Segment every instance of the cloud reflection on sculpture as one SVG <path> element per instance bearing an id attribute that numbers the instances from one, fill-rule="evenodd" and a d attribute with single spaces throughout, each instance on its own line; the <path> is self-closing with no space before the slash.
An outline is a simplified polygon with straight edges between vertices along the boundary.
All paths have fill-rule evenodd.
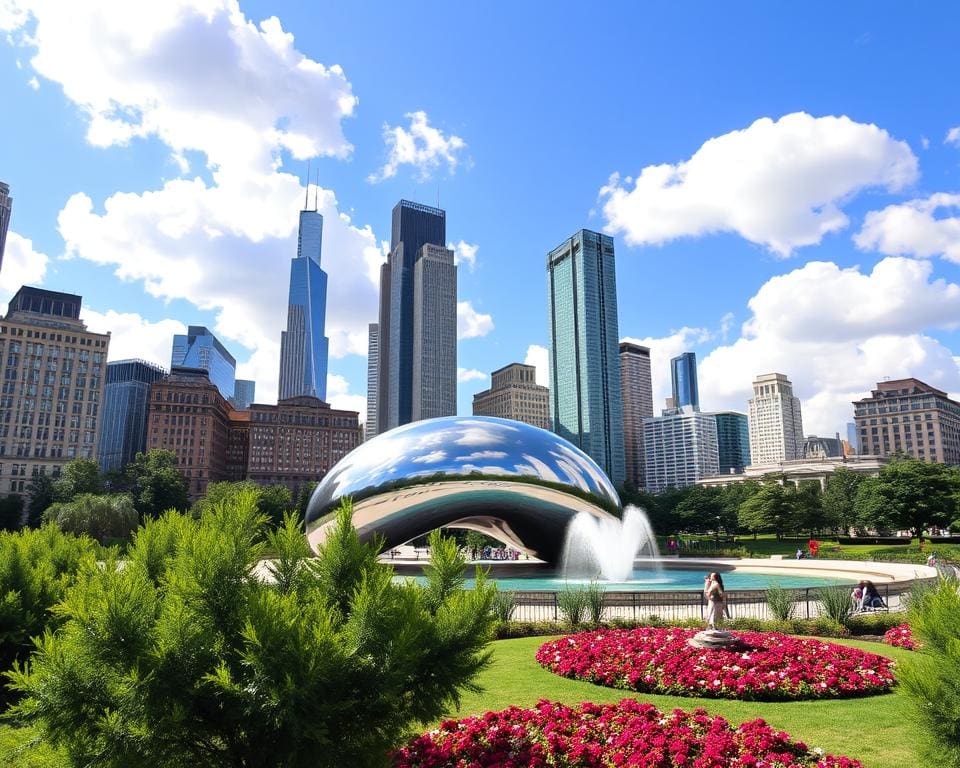
<path id="1" fill-rule="evenodd" d="M 552 433 L 520 422 L 486 417 L 448 417 L 417 422 L 399 427 L 362 444 L 334 466 L 314 491 L 306 515 L 308 539 L 314 550 L 325 539 L 331 513 L 345 496 L 354 500 L 354 523 L 363 540 L 382 535 L 386 548 L 396 546 L 444 524 L 483 530 L 551 562 L 559 556 L 567 523 L 577 512 L 586 511 L 603 518 L 620 511 L 616 490 L 596 463 L 576 447 Z"/>

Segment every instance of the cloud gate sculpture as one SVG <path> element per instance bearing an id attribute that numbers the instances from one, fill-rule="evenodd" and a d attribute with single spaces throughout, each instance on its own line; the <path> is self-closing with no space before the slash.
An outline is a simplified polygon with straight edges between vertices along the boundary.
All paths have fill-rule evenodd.
<path id="1" fill-rule="evenodd" d="M 404 425 L 365 442 L 337 463 L 317 486 L 306 512 L 307 537 L 314 552 L 324 541 L 342 498 L 353 499 L 353 520 L 362 541 L 380 535 L 388 549 L 442 526 L 476 529 L 553 564 L 561 555 L 567 524 L 580 511 L 601 519 L 619 515 L 620 504 L 616 491 L 600 467 L 581 450 L 553 433 L 517 421 L 475 416 L 437 418 Z"/>

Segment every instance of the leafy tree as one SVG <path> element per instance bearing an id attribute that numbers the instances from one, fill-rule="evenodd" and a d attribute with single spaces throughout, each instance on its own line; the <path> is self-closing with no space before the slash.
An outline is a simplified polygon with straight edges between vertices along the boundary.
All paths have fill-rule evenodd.
<path id="1" fill-rule="evenodd" d="M 20 496 L 14 494 L 10 494 L 5 497 L 0 499 L 0 530 L 7 531 L 16 531 L 22 527 L 23 500 Z"/>
<path id="2" fill-rule="evenodd" d="M 65 588 L 78 571 L 80 561 L 85 557 L 94 555 L 95 545 L 91 539 L 62 533 L 55 526 L 46 525 L 39 529 L 25 529 L 15 533 L 0 533 L 0 669 L 6 670 L 16 661 L 25 661 L 34 647 L 32 638 L 59 624 L 60 616 L 50 611 L 51 607 L 62 598 Z M 5 708 L 11 699 L 13 693 L 2 686 L 0 690 L 0 709 Z"/>
<path id="3" fill-rule="evenodd" d="M 278 484 L 261 487 L 258 503 L 258 511 L 267 518 L 272 527 L 277 527 L 282 525 L 286 514 L 291 510 L 293 504 L 291 492 L 288 487 Z"/>
<path id="4" fill-rule="evenodd" d="M 379 542 L 361 543 L 351 523 L 351 506 L 346 503 L 315 561 L 310 561 L 295 519 L 289 515 L 279 529 L 266 533 L 278 555 L 270 566 L 275 583 L 266 583 L 253 572 L 261 556 L 265 520 L 257 513 L 256 494 L 246 492 L 231 502 L 213 507 L 196 520 L 171 513 L 145 523 L 135 537 L 123 568 L 115 559 L 99 564 L 89 557 L 56 612 L 65 621 L 59 632 L 40 639 L 29 668 L 20 667 L 8 675 L 16 689 L 27 696 L 14 712 L 37 720 L 49 741 L 65 748 L 73 765 L 221 768 L 381 766 L 411 727 L 438 719 L 467 690 L 475 690 L 474 677 L 490 661 L 485 646 L 492 632 L 491 602 L 494 591 L 478 570 L 476 590 L 461 589 L 464 561 L 437 533 L 426 587 L 394 581 L 392 568 L 377 561 Z"/>
<path id="5" fill-rule="evenodd" d="M 54 495 L 56 501 L 66 502 L 81 494 L 98 494 L 102 492 L 103 486 L 98 463 L 93 459 L 78 458 L 70 461 L 64 466 L 62 474 L 54 483 Z"/>
<path id="6" fill-rule="evenodd" d="M 739 521 L 741 526 L 751 531 L 773 530 L 779 540 L 786 531 L 797 529 L 796 507 L 791 497 L 794 492 L 775 482 L 765 482 L 758 492 L 742 503 L 739 512 Z"/>
<path id="7" fill-rule="evenodd" d="M 49 506 L 55 502 L 55 484 L 53 478 L 47 475 L 37 475 L 32 480 L 28 488 L 27 517 L 27 524 L 31 527 L 38 527 L 42 521 L 43 514 Z"/>
<path id="8" fill-rule="evenodd" d="M 956 517 L 957 472 L 945 465 L 909 458 L 893 460 L 881 469 L 877 479 L 876 492 L 886 505 L 886 509 L 880 511 L 875 504 L 862 509 L 865 514 L 864 522 L 874 527 L 883 527 L 885 523 L 897 528 L 911 530 L 914 536 L 922 538 L 924 529 L 931 525 L 946 526 Z"/>
<path id="9" fill-rule="evenodd" d="M 195 516 L 199 516 L 204 511 L 216 505 L 233 502 L 242 495 L 248 493 L 256 494 L 258 513 L 264 516 L 273 527 L 282 526 L 286 513 L 291 510 L 292 502 L 291 494 L 287 486 L 279 485 L 261 486 L 251 480 L 233 482 L 225 481 L 208 485 L 206 496 L 193 505 L 192 511 Z"/>
<path id="10" fill-rule="evenodd" d="M 858 490 L 865 476 L 842 466 L 834 470 L 826 480 L 822 498 L 822 503 L 825 517 L 834 524 L 847 530 L 856 526 L 858 519 L 855 506 Z"/>
<path id="11" fill-rule="evenodd" d="M 301 485 L 297 495 L 295 507 L 297 513 L 301 521 L 305 520 L 308 504 L 318 484 L 316 481 L 310 481 Z"/>
<path id="12" fill-rule="evenodd" d="M 854 505 L 854 525 L 858 529 L 872 528 L 882 532 L 889 530 L 896 527 L 894 514 L 885 497 L 882 493 L 879 479 L 875 477 L 867 477 L 862 480 L 858 487 Z"/>
<path id="13" fill-rule="evenodd" d="M 44 516 L 45 520 L 54 523 L 61 531 L 77 534 L 85 534 L 103 544 L 116 539 L 128 539 L 137 527 L 138 517 L 129 494 L 96 495 L 92 494 L 80 494 L 68 502 L 57 502 L 49 507 Z"/>
<path id="14" fill-rule="evenodd" d="M 681 493 L 681 497 L 675 508 L 675 513 L 680 522 L 681 527 L 685 530 L 701 532 L 718 528 L 718 517 L 719 525 L 723 525 L 723 507 L 718 489 L 694 485 L 683 489 Z"/>
<path id="15" fill-rule="evenodd" d="M 898 683 L 914 706 L 915 716 L 922 736 L 926 760 L 922 764 L 950 768 L 960 768 L 960 644 L 960 596 L 955 579 L 942 579 L 937 589 L 919 595 L 910 603 L 909 622 L 915 639 L 922 643 L 922 651 L 910 654 L 898 667 Z"/>
<path id="16" fill-rule="evenodd" d="M 741 504 L 761 490 L 761 484 L 757 481 L 752 479 L 723 486 L 720 492 L 720 502 L 722 509 L 722 522 L 724 529 L 733 530 L 739 526 L 739 511 Z"/>
<path id="17" fill-rule="evenodd" d="M 155 449 L 144 453 L 138 453 L 133 461 L 126 468 L 127 485 L 133 496 L 134 506 L 142 517 L 154 517 L 169 509 L 183 511 L 189 509 L 188 482 L 177 467 L 176 455 L 172 451 Z"/>
<path id="18" fill-rule="evenodd" d="M 813 537 L 815 532 L 832 526 L 832 521 L 827 518 L 822 502 L 822 494 L 819 482 L 813 481 L 803 481 L 789 490 L 788 498 L 793 507 L 794 524 L 797 530 L 805 530 Z"/>

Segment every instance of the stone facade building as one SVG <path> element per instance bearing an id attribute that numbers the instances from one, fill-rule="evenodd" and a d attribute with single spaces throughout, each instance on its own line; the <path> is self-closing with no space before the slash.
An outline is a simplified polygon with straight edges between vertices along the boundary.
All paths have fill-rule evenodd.
<path id="1" fill-rule="evenodd" d="M 549 398 L 549 388 L 536 383 L 536 370 L 534 366 L 517 363 L 512 363 L 491 373 L 491 388 L 475 394 L 473 400 L 473 416 L 489 416 L 520 421 L 544 429 L 550 429 Z"/>
<path id="2" fill-rule="evenodd" d="M 804 440 L 800 401 L 793 393 L 792 383 L 785 375 L 778 373 L 757 375 L 753 383 L 754 397 L 749 400 L 748 422 L 749 426 L 749 442 L 751 465 L 764 466 L 803 458 Z"/>

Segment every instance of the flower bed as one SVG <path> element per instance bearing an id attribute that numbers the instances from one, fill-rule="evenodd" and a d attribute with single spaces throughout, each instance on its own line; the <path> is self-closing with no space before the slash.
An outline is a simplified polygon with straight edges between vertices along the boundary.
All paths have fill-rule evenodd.
<path id="1" fill-rule="evenodd" d="M 605 630 L 575 634 L 545 643 L 537 652 L 537 662 L 556 674 L 611 687 L 663 694 L 755 700 L 787 700 L 860 696 L 887 692 L 894 683 L 891 660 L 874 654 L 816 639 L 795 637 L 774 633 L 738 632 L 739 646 L 724 650 L 708 650 L 692 647 L 688 643 L 697 630 L 646 627 L 633 630 Z"/>
<path id="2" fill-rule="evenodd" d="M 919 647 L 919 643 L 913 639 L 910 624 L 901 624 L 888 630 L 884 635 L 883 642 L 895 647 L 900 647 L 909 650 L 915 650 Z"/>
<path id="3" fill-rule="evenodd" d="M 437 729 L 421 736 L 393 756 L 392 768 L 460 768 L 466 766 L 496 766 L 500 768 L 541 768 L 546 765 L 573 768 L 597 768 L 628 765 L 649 768 L 693 768 L 779 766 L 783 768 L 862 768 L 860 761 L 825 754 L 772 729 L 760 718 L 734 727 L 721 717 L 711 717 L 702 708 L 690 713 L 677 709 L 666 715 L 651 705 L 626 698 L 618 704 L 599 705 L 584 703 L 574 707 L 542 700 L 531 709 L 513 708 L 441 724 Z"/>

